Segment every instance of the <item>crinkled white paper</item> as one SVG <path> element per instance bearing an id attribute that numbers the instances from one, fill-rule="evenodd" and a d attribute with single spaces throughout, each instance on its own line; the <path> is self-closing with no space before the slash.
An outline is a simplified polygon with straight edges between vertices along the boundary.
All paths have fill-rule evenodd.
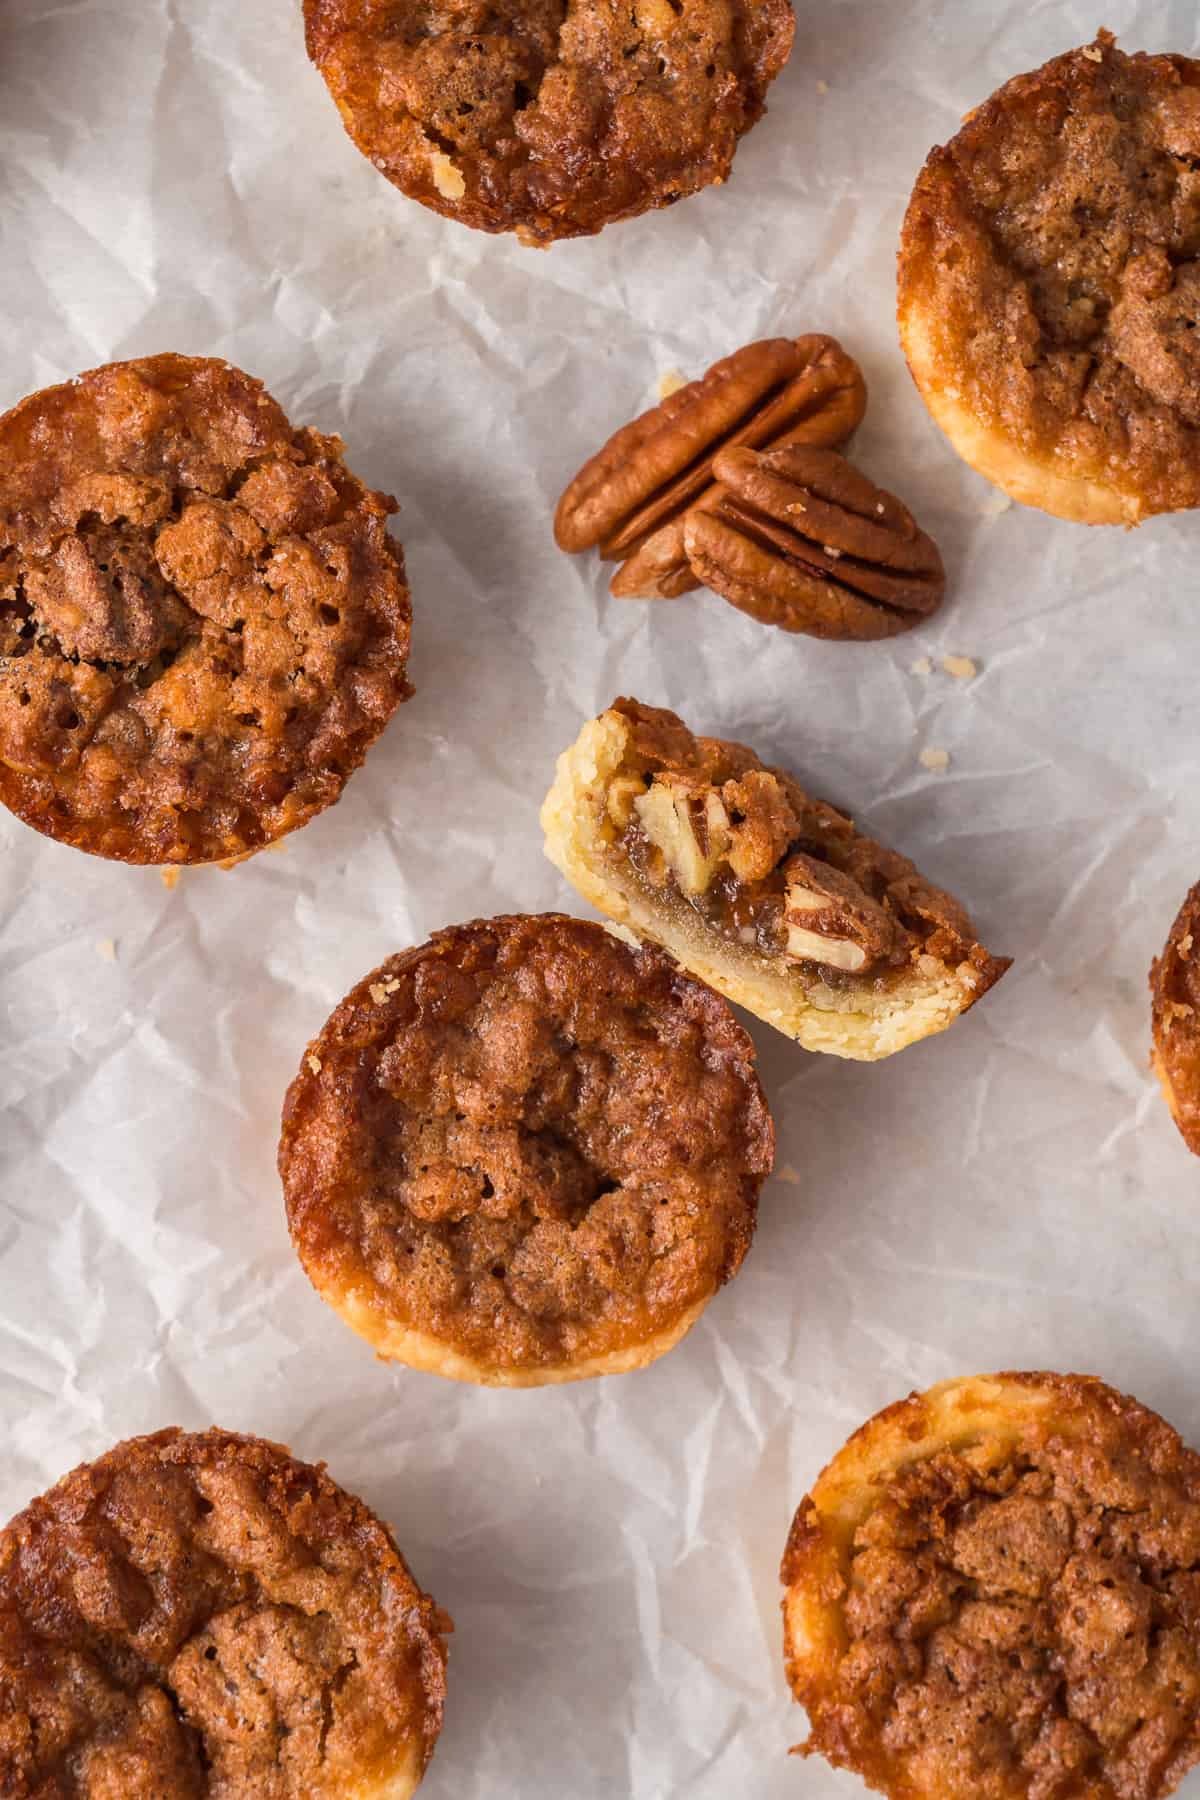
<path id="1" fill-rule="evenodd" d="M 132 1432 L 215 1421 L 279 1438 L 330 1468 L 391 1521 L 420 1579 L 457 1618 L 446 1729 L 425 1791 L 431 1800 L 833 1800 L 858 1784 L 785 1755 L 805 1727 L 780 1674 L 777 1566 L 793 1507 L 847 1433 L 885 1402 L 947 1375 L 1018 1366 L 1092 1371 L 1135 1393 L 1200 1442 L 1196 1373 L 1200 1181 L 1149 1078 L 1146 970 L 1200 864 L 1200 518 L 1092 533 L 1011 507 L 957 460 L 924 413 L 895 345 L 892 259 L 907 193 L 926 152 L 1003 79 L 1111 25 L 1128 46 L 1200 53 L 1193 0 L 1040 0 L 799 0 L 796 53 L 726 187 L 548 254 L 464 231 L 403 200 L 354 149 L 304 51 L 292 0 L 0 0 L 0 402 L 112 358 L 170 349 L 225 356 L 263 377 L 294 418 L 344 435 L 354 469 L 398 496 L 415 606 L 417 689 L 334 811 L 248 866 L 163 879 L 62 850 L 0 814 L 0 1506 L 5 1517 L 69 1467 Z M 796 770 L 973 906 L 990 946 L 1019 959 L 1000 987 L 950 1034 L 873 1068 L 814 1058 L 756 1026 L 780 1147 L 751 1258 L 684 1345 L 649 1372 L 561 1391 L 483 1393 L 380 1365 L 312 1293 L 289 1247 L 274 1162 L 280 1100 L 306 1043 L 344 992 L 380 959 L 444 924 L 498 911 L 580 906 L 543 859 L 536 814 L 557 753 L 619 691 L 678 708 L 697 728 L 743 739 Z M 909 502 L 946 551 L 953 596 L 929 627 L 886 645 L 828 646 L 764 629 L 708 595 L 656 606 L 610 601 L 599 565 L 555 551 L 549 517 L 565 478 L 676 369 L 692 375 L 750 338 L 831 330 L 866 366 L 872 397 L 859 460 Z M 974 659 L 974 680 L 945 672 L 944 655 Z"/>

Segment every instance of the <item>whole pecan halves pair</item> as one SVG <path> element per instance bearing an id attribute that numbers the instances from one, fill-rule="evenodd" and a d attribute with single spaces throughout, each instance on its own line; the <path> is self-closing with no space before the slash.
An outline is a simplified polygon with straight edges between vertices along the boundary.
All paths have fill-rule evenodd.
<path id="1" fill-rule="evenodd" d="M 811 335 L 795 339 L 771 339 L 752 344 L 713 365 L 702 378 L 685 386 L 621 430 L 582 469 L 563 494 L 556 513 L 555 536 L 561 548 L 572 553 L 598 547 L 603 558 L 622 563 L 612 582 L 612 593 L 629 598 L 673 598 L 701 585 L 690 570 L 683 544 L 683 518 L 692 507 L 719 503 L 711 465 L 719 450 L 743 446 L 757 448 L 797 442 L 828 446 L 847 442 L 865 412 L 866 388 L 858 366 L 830 336 Z"/>
<path id="2" fill-rule="evenodd" d="M 568 553 L 598 548 L 604 558 L 621 562 L 610 587 L 621 598 L 675 598 L 705 583 L 751 615 L 791 631 L 846 638 L 884 637 L 907 628 L 938 607 L 944 588 L 941 559 L 898 500 L 867 483 L 832 447 L 845 444 L 865 413 L 866 390 L 860 368 L 831 336 L 765 340 L 740 350 L 615 434 L 569 485 L 557 508 L 554 535 Z"/>

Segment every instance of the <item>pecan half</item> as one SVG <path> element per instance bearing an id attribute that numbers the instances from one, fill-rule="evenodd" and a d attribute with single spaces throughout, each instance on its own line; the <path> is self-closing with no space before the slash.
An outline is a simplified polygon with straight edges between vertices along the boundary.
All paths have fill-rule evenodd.
<path id="1" fill-rule="evenodd" d="M 714 469 L 726 491 L 714 511 L 694 511 L 685 523 L 685 549 L 694 572 L 704 584 L 761 622 L 827 639 L 864 640 L 886 638 L 913 627 L 939 607 L 946 588 L 943 563 L 936 545 L 897 498 L 879 488 L 835 451 L 796 446 L 760 453 L 742 448 L 724 451 L 715 459 Z"/>
<path id="2" fill-rule="evenodd" d="M 846 443 L 864 414 L 867 393 L 860 369 L 833 338 L 815 333 L 801 338 L 764 340 L 744 347 L 622 429 L 586 464 L 564 492 L 555 515 L 555 536 L 560 547 L 571 554 L 598 547 L 603 558 L 624 564 L 612 579 L 612 592 L 620 597 L 673 598 L 700 585 L 690 568 L 683 542 L 683 520 L 691 508 L 719 505 L 721 490 L 713 483 L 712 460 L 722 449 L 807 443 L 822 446 Z"/>

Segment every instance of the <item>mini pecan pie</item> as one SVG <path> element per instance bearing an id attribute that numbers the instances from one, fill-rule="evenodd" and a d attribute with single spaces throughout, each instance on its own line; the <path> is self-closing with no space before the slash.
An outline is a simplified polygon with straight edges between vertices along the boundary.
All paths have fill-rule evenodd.
<path id="1" fill-rule="evenodd" d="M 1200 1758 L 1200 1459 L 1161 1418 L 1092 1378 L 1046 1374 L 1010 1374 L 949 1382 L 882 1411 L 847 1442 L 798 1510 L 783 1560 L 785 1655 L 789 1683 L 811 1720 L 805 1755 L 819 1753 L 895 1800 L 1163 1800 Z"/>
<path id="2" fill-rule="evenodd" d="M 755 1074 L 753 1046 L 725 1003 L 654 949 L 631 949 L 594 923 L 546 916 L 500 918 L 454 928 L 381 966 L 340 1005 L 310 1048 L 285 1103 L 279 1160 L 293 1241 L 316 1289 L 380 1355 L 460 1380 L 500 1386 L 530 1386 L 630 1370 L 656 1359 L 680 1340 L 719 1287 L 739 1269 L 753 1235 L 758 1191 L 773 1162 L 773 1127 Z"/>
<path id="3" fill-rule="evenodd" d="M 405 675 L 411 615 L 402 554 L 385 529 L 395 502 L 366 488 L 344 467 L 340 440 L 293 427 L 259 382 L 222 362 L 164 355 L 108 366 L 29 397 L 0 420 L 0 799 L 31 826 L 82 850 L 135 863 L 201 863 L 241 857 L 284 835 L 333 802 L 408 690 Z"/>
<path id="4" fill-rule="evenodd" d="M 993 985 L 1010 965 L 986 952 L 961 905 L 925 880 L 908 860 L 859 833 L 846 817 L 807 794 L 786 770 L 766 767 L 753 751 L 733 742 L 695 736 L 676 715 L 623 698 L 585 728 L 563 757 L 541 815 L 548 856 L 584 896 L 607 915 L 669 950 L 684 967 L 809 1049 L 861 1060 L 877 1060 L 947 1027 Z"/>
<path id="5" fill-rule="evenodd" d="M 1094 42 L 1010 82 L 973 113 L 951 144 L 933 151 L 916 186 L 904 228 L 900 261 L 899 318 L 906 355 L 925 401 L 962 456 L 1016 499 L 1083 523 L 1135 524 L 1150 514 L 1200 505 L 1200 64 L 1182 56 L 1126 56 L 1105 31 Z"/>
<path id="6" fill-rule="evenodd" d="M 442 1725 L 448 1620 L 417 1587 L 387 1528 L 319 1468 L 296 1461 L 279 1445 L 214 1429 L 193 1435 L 170 1430 L 125 1442 L 64 1478 L 0 1532 L 0 1794 L 18 1800 L 406 1800 L 420 1784 Z"/>
<path id="7" fill-rule="evenodd" d="M 729 175 L 738 140 L 763 115 L 767 90 L 789 56 L 795 24 L 790 0 L 505 0 L 303 0 L 308 54 L 321 72 L 359 149 L 404 193 L 446 216 L 491 232 L 514 230 L 530 245 L 596 233 L 605 225 L 675 201 Z"/>
<path id="8" fill-rule="evenodd" d="M 1162 956 L 1154 962 L 1151 972 L 1153 1043 L 1153 1063 L 1171 1112 L 1190 1151 L 1200 1156 L 1200 884 L 1190 891 L 1174 923 Z"/>

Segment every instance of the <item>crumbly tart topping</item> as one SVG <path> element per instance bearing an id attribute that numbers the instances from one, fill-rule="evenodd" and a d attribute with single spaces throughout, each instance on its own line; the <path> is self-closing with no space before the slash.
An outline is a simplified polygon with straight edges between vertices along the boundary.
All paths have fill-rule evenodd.
<path id="1" fill-rule="evenodd" d="M 729 175 L 738 140 L 763 114 L 767 89 L 788 58 L 795 26 L 789 0 L 523 0 L 304 0 L 307 47 L 338 105 L 351 137 L 376 167 L 413 199 L 469 225 L 491 231 L 515 230 L 532 245 L 593 233 L 615 220 L 665 205 Z"/>
<path id="2" fill-rule="evenodd" d="M 432 1754 L 442 1720 L 448 1621 L 416 1586 L 386 1527 L 324 1474 L 265 1441 L 213 1430 L 193 1436 L 172 1430 L 125 1442 L 67 1477 L 0 1531 L 0 1792 L 17 1800 L 328 1800 L 412 1793 Z"/>
<path id="3" fill-rule="evenodd" d="M 759 1188 L 773 1161 L 773 1130 L 754 1070 L 754 1048 L 725 1003 L 652 949 L 632 950 L 599 926 L 556 915 L 484 921 L 438 933 L 428 944 L 392 959 L 351 992 L 311 1047 L 285 1103 L 280 1161 L 293 1240 L 315 1286 L 336 1305 L 347 1292 L 361 1297 L 378 1318 L 427 1335 L 486 1371 L 546 1367 L 602 1356 L 666 1333 L 737 1271 L 750 1245 Z"/>
<path id="4" fill-rule="evenodd" d="M 1200 62 L 1181 56 L 1125 55 L 1106 31 L 1094 42 L 1008 83 L 973 113 L 952 143 L 932 153 L 915 190 L 902 241 L 900 291 L 901 324 L 919 312 L 948 397 L 1036 462 L 1052 461 L 1061 472 L 1120 490 L 1129 522 L 1151 512 L 1200 505 Z"/>
<path id="5" fill-rule="evenodd" d="M 767 767 L 752 750 L 733 742 L 697 736 L 673 713 L 620 698 L 610 708 L 631 726 L 624 766 L 607 790 L 607 833 L 613 855 L 627 862 L 648 888 L 694 910 L 713 932 L 786 968 L 826 984 L 885 984 L 905 971 L 965 964 L 982 992 L 1006 967 L 981 948 L 968 915 L 955 899 L 923 878 L 909 860 L 859 833 L 844 815 L 808 794 L 786 770 Z"/>
<path id="6" fill-rule="evenodd" d="M 1189 1149 L 1200 1156 L 1200 883 L 1190 891 L 1176 919 L 1161 957 L 1154 962 L 1150 977 L 1152 1000 L 1153 1058 L 1170 1110 Z"/>
<path id="7" fill-rule="evenodd" d="M 1200 1757 L 1200 1459 L 1162 1419 L 1094 1380 L 1043 1375 L 987 1379 L 987 1410 L 973 1425 L 969 1393 L 940 1443 L 920 1396 L 887 1411 L 850 1441 L 797 1514 L 784 1562 L 790 1679 L 813 1727 L 803 1751 L 856 1771 L 880 1792 L 912 1800 L 1157 1800 L 1171 1793 Z"/>
<path id="8" fill-rule="evenodd" d="M 338 798 L 349 776 L 409 690 L 405 674 L 411 611 L 401 551 L 385 530 L 394 501 L 365 487 L 344 467 L 340 440 L 293 428 L 259 382 L 222 362 L 167 355 L 107 366 L 30 397 L 0 419 L 0 799 L 36 829 L 87 851 L 132 862 L 182 864 L 240 857 L 289 832 Z"/>

